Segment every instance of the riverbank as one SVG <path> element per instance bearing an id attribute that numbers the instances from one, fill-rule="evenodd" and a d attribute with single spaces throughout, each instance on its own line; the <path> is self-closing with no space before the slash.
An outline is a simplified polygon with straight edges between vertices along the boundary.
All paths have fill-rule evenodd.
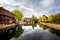
<path id="1" fill-rule="evenodd" d="M 41 22 L 40 24 L 42 24 L 55 29 L 60 30 L 60 24 L 48 23 Z"/>
<path id="2" fill-rule="evenodd" d="M 0 29 L 10 28 L 15 26 L 17 24 L 14 23 L 12 24 L 0 24 Z"/>

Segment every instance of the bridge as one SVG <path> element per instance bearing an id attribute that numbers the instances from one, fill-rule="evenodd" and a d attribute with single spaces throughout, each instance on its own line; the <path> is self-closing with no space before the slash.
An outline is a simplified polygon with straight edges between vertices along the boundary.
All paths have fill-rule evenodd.
<path id="1" fill-rule="evenodd" d="M 46 25 L 47 26 L 51 28 L 53 28 L 59 30 L 60 30 L 60 24 L 48 23 L 41 22 L 40 24 Z"/>

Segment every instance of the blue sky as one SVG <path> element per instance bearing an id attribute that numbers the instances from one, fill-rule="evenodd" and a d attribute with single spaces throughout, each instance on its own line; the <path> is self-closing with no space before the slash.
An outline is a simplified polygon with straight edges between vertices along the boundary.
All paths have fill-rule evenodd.
<path id="1" fill-rule="evenodd" d="M 21 11 L 24 15 L 26 17 L 31 17 L 33 14 L 37 17 L 39 17 L 43 15 L 47 15 L 47 16 L 51 14 L 55 14 L 59 12 L 60 12 L 60 0 L 0 0 L 0 6 L 2 6 L 8 10 L 13 11 L 11 10 L 17 9 Z"/>

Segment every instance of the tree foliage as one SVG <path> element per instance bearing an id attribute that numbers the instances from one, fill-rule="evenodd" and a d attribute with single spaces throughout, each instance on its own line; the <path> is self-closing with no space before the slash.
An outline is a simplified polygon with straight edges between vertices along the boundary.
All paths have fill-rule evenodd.
<path id="1" fill-rule="evenodd" d="M 43 15 L 41 21 L 44 22 L 47 20 L 47 16 Z"/>
<path id="2" fill-rule="evenodd" d="M 53 22 L 54 21 L 53 18 L 54 20 L 54 15 L 52 14 L 48 16 L 48 20 L 49 22 Z"/>
<path id="3" fill-rule="evenodd" d="M 42 18 L 40 16 L 38 19 L 38 22 L 41 22 Z"/>
<path id="4" fill-rule="evenodd" d="M 58 13 L 54 15 L 49 15 L 48 17 L 48 21 L 54 23 L 60 23 L 60 13 Z"/>
<path id="5" fill-rule="evenodd" d="M 44 15 L 42 17 L 38 18 L 38 22 L 47 22 L 45 21 L 52 23 L 56 23 L 60 24 L 60 13 L 58 13 L 54 15 L 52 14 L 48 16 L 48 17 Z"/>
<path id="6" fill-rule="evenodd" d="M 11 11 L 15 14 L 18 19 L 19 22 L 22 18 L 23 16 L 23 15 L 21 11 L 17 10 L 16 10 Z"/>
<path id="7" fill-rule="evenodd" d="M 55 17 L 55 23 L 60 23 L 60 13 L 57 13 Z"/>

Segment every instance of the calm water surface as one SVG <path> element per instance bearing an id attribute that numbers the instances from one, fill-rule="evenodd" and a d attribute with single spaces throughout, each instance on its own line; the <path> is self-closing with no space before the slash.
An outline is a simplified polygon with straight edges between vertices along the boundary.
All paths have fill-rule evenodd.
<path id="1" fill-rule="evenodd" d="M 39 27 L 39 25 L 37 25 L 36 27 L 34 27 L 34 30 L 32 26 L 22 26 L 22 28 L 24 30 L 23 33 L 21 35 L 19 35 L 19 37 L 13 37 L 10 40 L 60 40 L 60 36 L 59 35 L 60 35 L 60 31 L 56 32 L 56 30 L 52 30 L 43 26 L 42 27 Z M 56 33 L 55 32 L 56 32 Z"/>

